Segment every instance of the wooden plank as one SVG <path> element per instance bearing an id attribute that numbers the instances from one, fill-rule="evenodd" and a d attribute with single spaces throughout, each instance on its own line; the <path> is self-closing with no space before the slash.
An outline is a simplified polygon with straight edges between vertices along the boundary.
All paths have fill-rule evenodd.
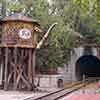
<path id="1" fill-rule="evenodd" d="M 3 81 L 2 79 L 2 85 L 4 86 L 4 80 L 5 68 L 5 59 L 4 55 L 5 57 L 4 53 L 5 55 L 4 51 L 5 53 L 5 48 L 2 48 L 2 63 L 3 73 L 2 77 Z M 3 87 L 3 88 L 4 88 L 5 87 Z"/>
<path id="2" fill-rule="evenodd" d="M 18 71 L 17 69 L 18 76 L 16 80 L 17 80 L 17 86 L 19 83 L 19 81 L 21 81 L 21 78 L 22 80 L 29 89 L 31 89 L 31 86 L 29 81 L 24 77 L 22 73 L 23 73 L 23 70 L 20 65 Z"/>
<path id="3" fill-rule="evenodd" d="M 2 58 L 3 60 L 2 53 L 2 48 L 0 48 L 0 85 L 2 85 L 3 77 L 3 70 L 2 61 L 3 61 Z"/>
<path id="4" fill-rule="evenodd" d="M 30 48 L 28 51 L 29 54 L 28 57 L 29 55 L 28 60 L 28 74 L 29 82 L 32 83 L 32 50 Z"/>
<path id="5" fill-rule="evenodd" d="M 7 48 L 5 47 L 12 48 L 16 48 L 14 47 L 20 48 L 24 48 L 22 49 L 27 48 L 35 48 L 37 46 L 34 44 L 30 46 L 31 45 L 18 45 L 20 44 L 14 45 L 4 45 L 0 44 L 0 48 Z"/>
<path id="6" fill-rule="evenodd" d="M 17 79 L 17 85 L 21 85 L 20 84 L 19 82 L 22 81 L 21 83 L 22 83 L 24 82 L 28 89 L 31 89 L 31 85 L 29 81 L 28 79 L 27 81 L 26 73 L 24 72 L 25 66 L 23 66 L 23 64 L 27 63 L 23 61 L 25 60 L 27 56 L 27 54 L 24 54 L 28 52 L 25 52 L 25 49 L 21 49 L 20 62 L 19 60 L 18 70 L 17 71 L 18 75 L 16 81 Z M 22 84 L 22 86 L 23 85 L 25 84 Z"/>
<path id="7" fill-rule="evenodd" d="M 8 81 L 7 79 L 9 86 L 11 81 L 12 83 L 14 72 L 13 74 L 14 70 L 11 63 L 14 61 L 12 61 L 13 57 L 13 51 L 12 50 L 14 49 L 10 48 L 9 49 L 9 59 L 8 57 L 9 61 L 9 70 L 8 77 Z"/>
<path id="8" fill-rule="evenodd" d="M 36 56 L 36 51 L 37 50 L 33 49 L 32 56 L 32 80 L 33 90 L 36 90 L 34 89 L 35 87 L 34 81 L 35 73 L 35 68 Z"/>
<path id="9" fill-rule="evenodd" d="M 28 88 L 29 89 L 31 89 L 31 86 L 28 80 L 26 80 L 22 74 L 22 72 L 20 72 L 17 78 L 17 84 L 18 86 L 19 82 L 21 78 L 22 80 Z"/>
<path id="10" fill-rule="evenodd" d="M 10 49 L 6 48 L 5 49 L 5 70 L 4 74 L 5 72 L 4 81 L 4 90 L 7 90 L 8 85 L 7 81 L 8 69 L 8 50 Z"/>
<path id="11" fill-rule="evenodd" d="M 10 84 L 10 81 L 13 75 L 13 71 L 9 74 L 8 79 L 8 84 Z"/>
<path id="12" fill-rule="evenodd" d="M 17 71 L 17 47 L 15 47 L 14 50 L 14 65 L 15 63 L 14 70 L 14 85 L 13 89 L 16 90 L 17 89 L 17 85 L 16 80 L 17 74 L 16 69 Z"/>

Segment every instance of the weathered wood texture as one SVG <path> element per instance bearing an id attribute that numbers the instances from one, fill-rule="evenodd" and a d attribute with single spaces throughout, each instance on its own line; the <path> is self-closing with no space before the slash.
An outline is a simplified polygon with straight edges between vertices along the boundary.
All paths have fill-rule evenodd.
<path id="1" fill-rule="evenodd" d="M 13 89 L 16 90 L 23 90 L 21 89 L 28 90 L 32 90 L 34 88 L 33 85 L 34 87 L 33 78 L 34 80 L 33 75 L 34 70 L 33 72 L 34 67 L 33 69 L 34 66 L 33 65 L 34 57 L 31 56 L 34 54 L 34 49 L 30 48 L 24 48 L 24 49 L 16 47 L 17 48 L 7 48 L 9 47 L 5 48 L 5 46 L 3 49 L 5 53 L 5 57 L 2 58 L 2 62 L 5 62 L 3 63 L 2 63 L 5 70 L 3 71 L 2 76 L 4 76 L 3 79 L 4 82 L 2 84 L 4 85 L 3 89 L 4 87 L 4 90 L 10 90 L 8 89 L 13 90 Z M 2 49 L 0 49 L 0 52 L 2 52 Z M 0 55 L 2 57 L 3 55 L 4 54 Z"/>
<path id="2" fill-rule="evenodd" d="M 4 44 L 8 44 L 13 45 L 17 44 L 24 45 L 32 45 L 36 44 L 36 40 L 34 34 L 35 36 L 34 32 L 35 30 L 34 29 L 34 25 L 31 23 L 23 22 L 17 21 L 19 22 L 13 21 L 11 22 L 7 21 L 9 22 L 5 22 L 3 23 L 3 27 L 2 42 Z M 27 39 L 28 40 L 20 38 L 19 35 L 19 31 L 24 28 L 25 28 L 29 30 L 30 30 L 31 34 L 31 38 Z"/>
<path id="3" fill-rule="evenodd" d="M 8 48 L 5 48 L 5 57 L 4 62 L 5 60 L 5 66 L 4 77 L 5 75 L 4 80 L 4 89 L 7 90 L 7 86 L 8 84 L 7 80 L 8 68 L 8 58 L 9 60 L 8 55 L 8 51 L 9 53 Z"/>
<path id="4" fill-rule="evenodd" d="M 15 90 L 20 89 L 20 90 L 24 89 L 22 88 L 30 90 L 34 87 L 33 79 L 35 71 L 35 51 L 37 43 L 36 35 L 35 32 L 38 31 L 39 28 L 37 27 L 39 26 L 38 22 L 21 14 L 16 13 L 16 14 L 9 16 L 8 16 L 1 20 L 2 26 L 2 38 L 0 46 L 0 55 L 1 61 L 0 59 L 0 64 L 2 67 L 2 81 L 3 89 L 6 90 L 10 90 L 8 89 Z"/>

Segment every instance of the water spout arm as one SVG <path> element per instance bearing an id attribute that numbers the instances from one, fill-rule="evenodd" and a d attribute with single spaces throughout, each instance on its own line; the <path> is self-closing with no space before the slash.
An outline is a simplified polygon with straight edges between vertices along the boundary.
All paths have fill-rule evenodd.
<path id="1" fill-rule="evenodd" d="M 40 49 L 40 48 L 48 36 L 51 31 L 55 26 L 55 25 L 59 24 L 55 22 L 55 23 L 52 24 L 47 31 L 39 43 L 37 44 L 36 49 Z"/>

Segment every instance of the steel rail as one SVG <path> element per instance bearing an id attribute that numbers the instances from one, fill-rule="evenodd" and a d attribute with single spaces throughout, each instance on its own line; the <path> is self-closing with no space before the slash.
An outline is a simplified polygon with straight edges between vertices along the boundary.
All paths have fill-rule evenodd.
<path id="1" fill-rule="evenodd" d="M 58 100 L 63 97 L 69 94 L 82 88 L 86 86 L 87 85 L 92 84 L 90 83 L 95 82 L 98 80 L 96 79 L 95 79 L 91 80 L 93 79 L 89 80 L 87 79 L 83 84 L 83 81 L 79 82 L 76 84 L 72 86 L 65 88 L 62 89 L 48 94 L 37 98 L 31 97 L 23 100 Z"/>

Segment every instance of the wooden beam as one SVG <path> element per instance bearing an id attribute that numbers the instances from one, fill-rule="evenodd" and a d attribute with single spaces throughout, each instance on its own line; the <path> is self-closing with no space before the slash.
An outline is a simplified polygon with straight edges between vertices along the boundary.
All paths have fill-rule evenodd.
<path id="1" fill-rule="evenodd" d="M 17 73 L 16 71 L 17 67 L 17 47 L 15 47 L 14 50 L 14 65 L 15 63 L 14 70 L 14 85 L 13 89 L 16 90 L 17 88 L 16 78 L 17 76 L 16 77 Z"/>
<path id="2" fill-rule="evenodd" d="M 4 90 L 7 90 L 8 85 L 7 81 L 8 69 L 8 50 L 10 49 L 6 48 L 5 49 L 5 70 L 4 75 L 5 73 L 4 80 Z"/>
<path id="3" fill-rule="evenodd" d="M 33 90 L 36 90 L 34 89 L 35 87 L 34 81 L 35 75 L 35 68 L 36 56 L 36 51 L 37 50 L 33 49 L 32 56 L 32 81 L 33 85 L 32 83 L 33 87 Z"/>
<path id="4" fill-rule="evenodd" d="M 28 57 L 29 55 L 28 60 L 28 74 L 29 82 L 32 83 L 32 50 L 30 48 L 28 51 L 29 54 Z"/>
<path id="5" fill-rule="evenodd" d="M 3 59 L 2 52 L 2 48 L 0 48 L 0 85 L 2 85 L 3 77 L 3 64 L 2 63 Z"/>

